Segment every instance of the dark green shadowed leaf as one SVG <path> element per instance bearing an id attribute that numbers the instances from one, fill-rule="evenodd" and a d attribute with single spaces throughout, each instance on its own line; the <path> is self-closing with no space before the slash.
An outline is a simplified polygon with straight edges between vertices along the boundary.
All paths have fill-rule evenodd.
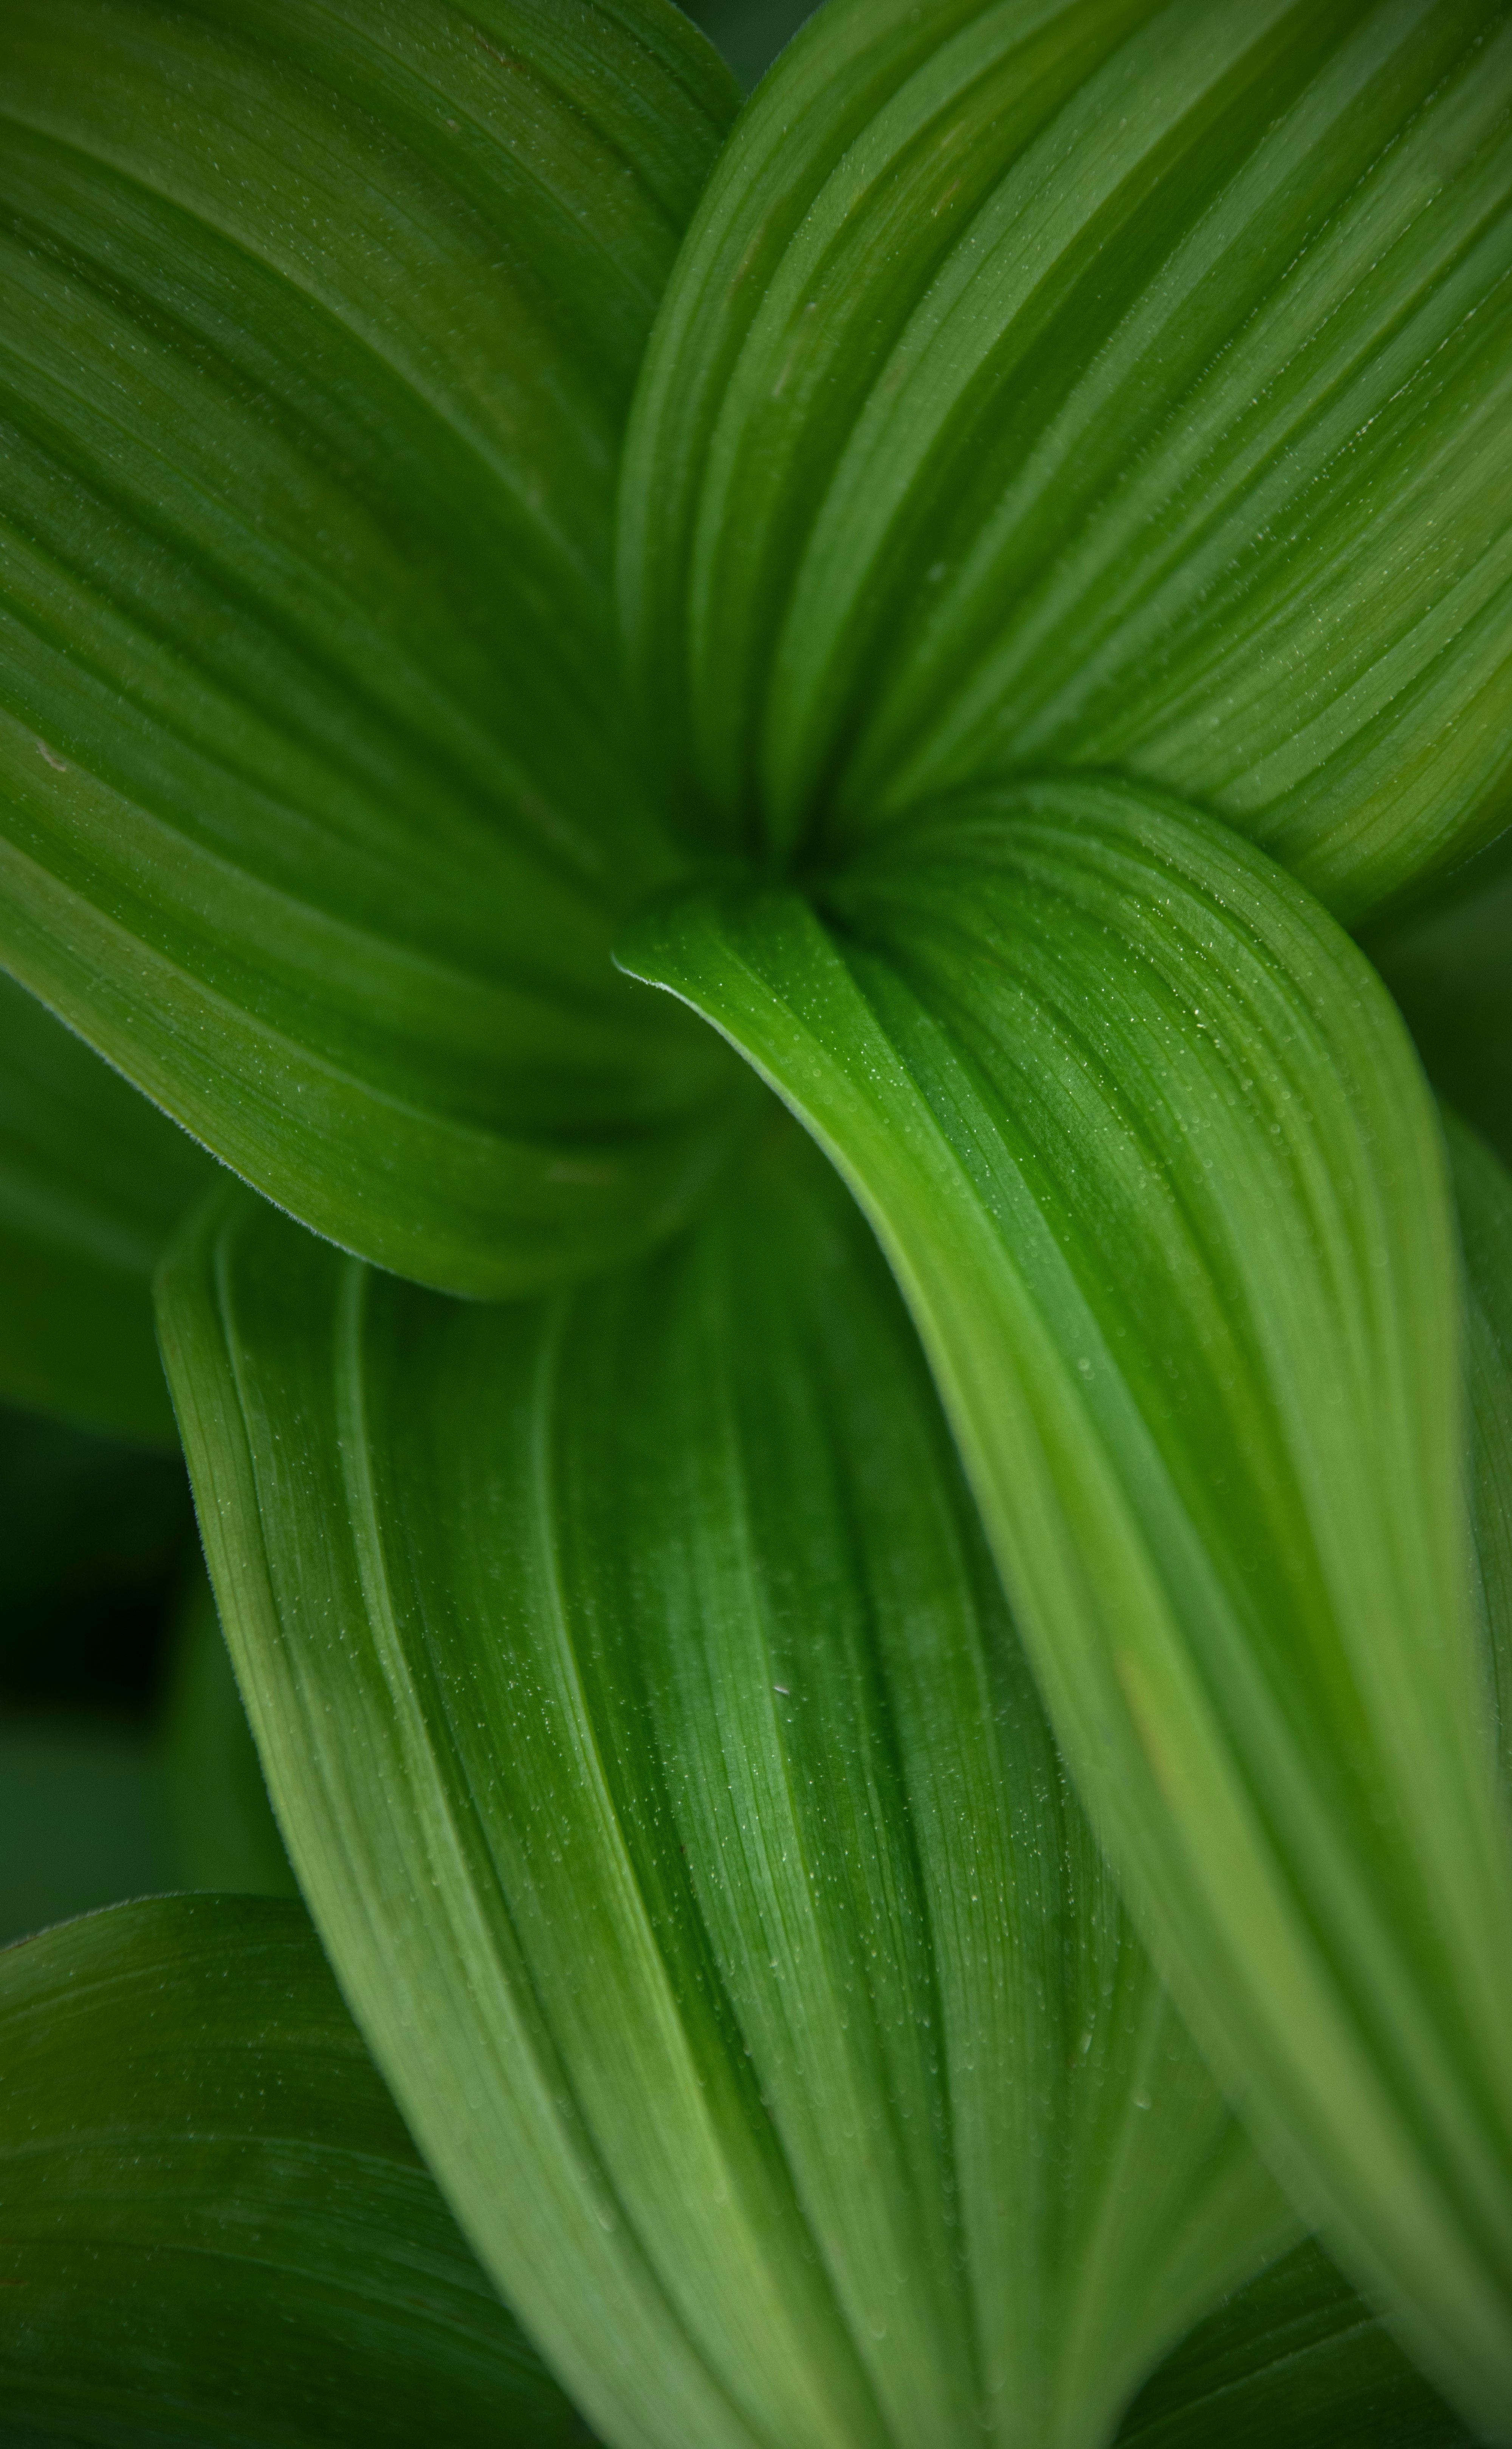
<path id="1" fill-rule="evenodd" d="M 0 1955 L 0 2421 L 7 2443 L 64 2442 L 87 2449 L 410 2449 L 430 2440 L 503 2449 L 566 2449 L 590 2438 L 492 2292 L 425 2171 L 345 2010 L 301 1908 L 268 1900 L 181 1898 L 116 1907 Z"/>
<path id="2" fill-rule="evenodd" d="M 378 12 L 357 0 L 10 0 L 0 79 L 0 957 L 225 1162 L 320 1230 L 404 1272 L 487 1293 L 571 1274 L 664 1230 L 715 1158 L 701 1123 L 708 1058 L 628 993 L 607 957 L 615 920 L 668 861 L 623 738 L 608 574 L 611 488 L 631 382 L 660 290 L 736 94 L 704 39 L 661 0 L 401 1 Z"/>
<path id="3" fill-rule="evenodd" d="M 1380 2321 L 1369 2313 L 1314 2245 L 1305 2244 L 1270 2266 L 1199 2326 L 1143 2389 L 1118 2436 L 1117 2449 L 1469 2449 L 1473 2437 L 1410 2367 Z"/>
<path id="4" fill-rule="evenodd" d="M 1492 0 L 832 0 L 785 56 L 728 146 L 673 280 L 641 383 L 620 504 L 621 591 L 637 677 L 691 829 L 751 843 L 855 839 L 942 789 L 1047 763 L 1120 768 L 1183 793 L 1255 836 L 1341 911 L 1357 914 L 1473 848 L 1507 820 L 1512 757 L 1512 17 Z"/>
<path id="5" fill-rule="evenodd" d="M 207 1181 L 211 1167 L 201 1150 L 21 988 L 0 976 L 0 1398 L 160 1445 L 177 1443 L 173 1418 L 157 1350 L 151 1305 L 151 1279 L 165 1242 Z"/>
<path id="6" fill-rule="evenodd" d="M 688 13 L 700 24 L 729 64 L 740 83 L 747 88 L 755 85 L 776 55 L 813 10 L 813 0 L 691 0 Z"/>
<path id="7" fill-rule="evenodd" d="M 824 893 L 826 917 L 781 891 L 692 893 L 637 923 L 626 963 L 695 1005 L 746 1052 L 833 1155 L 878 1228 L 921 1327 L 1063 1747 L 1194 2016 L 1296 2191 L 1446 2390 L 1497 2438 L 1512 2438 L 1512 1866 L 1493 1770 L 1463 1498 L 1462 1368 L 1453 1225 L 1436 1113 L 1402 1025 L 1366 961 L 1306 891 L 1226 829 L 1133 790 L 1067 781 L 979 795 L 878 850 Z"/>
<path id="8" fill-rule="evenodd" d="M 161 1735 L 165 1803 L 178 1885 L 214 1893 L 288 1896 L 298 1892 L 274 1819 L 208 1582 L 197 1569 L 182 1610 L 171 1649 Z"/>
<path id="9" fill-rule="evenodd" d="M 1444 1116 L 1465 1264 L 1469 1381 L 1473 1437 L 1472 1481 L 1482 1595 L 1497 1704 L 1503 1774 L 1512 1793 L 1512 1176 L 1493 1153 L 1453 1113 Z"/>
<path id="10" fill-rule="evenodd" d="M 1512 874 L 1502 873 L 1445 906 L 1367 935 L 1365 946 L 1404 1012 L 1430 1076 L 1442 1095 L 1489 1140 L 1505 1162 L 1512 1162 Z M 1491 858 L 1500 870 L 1505 863 L 1500 848 Z"/>
<path id="11" fill-rule="evenodd" d="M 142 1725 L 74 1703 L 68 1709 L 9 1711 L 0 1720 L 0 1943 L 11 1941 L 128 1897 L 162 1892 L 181 1883 L 167 1822 L 157 1745 Z M 4 2191 L 0 2187 L 0 2231 L 4 2226 Z"/>
<path id="12" fill-rule="evenodd" d="M 186 1561 L 198 1546 L 187 1479 L 179 1455 L 171 1457 L 17 1411 L 0 1410 L 0 1708 L 74 1707 L 88 1701 L 111 1710 L 139 1707 L 150 1685 L 152 1660 L 164 1614 L 175 1605 Z"/>
<path id="13" fill-rule="evenodd" d="M 237 1193 L 211 1204 L 165 1266 L 160 1317 L 224 1623 L 300 1879 L 378 2055 L 470 2236 L 563 2379 L 615 2449 L 960 2449 L 987 2435 L 1021 2449 L 1095 2449 L 1161 2349 L 1288 2236 L 1287 2216 L 1158 1986 L 1063 1781 L 914 1336 L 866 1227 L 834 1177 L 775 1111 L 770 1133 L 710 1218 L 659 1259 L 543 1303 L 490 1310 L 447 1302 L 363 1270 Z"/>

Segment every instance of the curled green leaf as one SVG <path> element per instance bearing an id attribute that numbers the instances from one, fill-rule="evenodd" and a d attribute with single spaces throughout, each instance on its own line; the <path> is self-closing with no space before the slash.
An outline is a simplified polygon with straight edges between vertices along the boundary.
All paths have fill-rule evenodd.
<path id="1" fill-rule="evenodd" d="M 1062 1746 L 1199 2029 L 1301 2200 L 1444 2388 L 1499 2439 L 1512 2403 L 1512 1861 L 1493 1765 L 1464 1517 L 1457 1263 L 1438 1117 L 1402 1024 L 1367 962 L 1308 893 L 1230 831 L 1145 791 L 1067 780 L 961 798 L 823 886 L 820 908 L 776 888 L 700 888 L 641 919 L 622 957 L 701 1011 L 754 1062 L 834 1158 L 879 1230 L 921 1332 Z"/>
<path id="2" fill-rule="evenodd" d="M 362 1270 L 238 1194 L 211 1203 L 165 1270 L 161 1321 L 221 1608 L 299 1878 L 375 2051 L 471 2238 L 574 2397 L 615 2449 L 940 2449 L 980 2438 L 1095 2449 L 1162 2349 L 1287 2236 L 1288 2217 L 1153 1974 L 1060 1770 L 912 1330 L 863 1220 L 799 1135 L 781 1118 L 731 1195 L 662 1258 L 543 1302 L 491 1311 L 447 1302 Z"/>
<path id="3" fill-rule="evenodd" d="M 332 2449 L 336 2442 L 414 2449 L 444 2414 L 445 2439 L 462 2449 L 567 2449 L 590 2439 L 469 2254 L 368 2057 L 300 1907 L 263 1899 L 175 1898 L 114 1907 L 0 1953 L 0 2383 L 8 2442 L 67 2442 L 74 2449 Z"/>
<path id="4" fill-rule="evenodd" d="M 1512 25 L 1491 0 L 1175 0 L 830 1 L 779 63 L 728 145 L 678 265 L 642 377 L 621 496 L 620 589 L 637 678 L 690 836 L 756 845 L 854 841 L 943 789 L 1049 764 L 1118 769 L 1181 792 L 1254 836 L 1342 912 L 1359 914 L 1483 840 L 1507 819 L 1512 666 Z"/>
<path id="5" fill-rule="evenodd" d="M 668 858 L 624 742 L 608 576 L 612 484 L 630 390 L 656 300 L 736 94 L 708 45 L 663 0 L 483 0 L 462 11 L 434 0 L 228 0 L 171 10 L 152 0 L 14 0 L 0 62 L 0 953 L 7 966 L 229 1165 L 321 1232 L 419 1278 L 492 1294 L 594 1264 L 664 1230 L 708 1170 L 707 1054 L 635 1004 L 607 958 L 614 925 Z"/>

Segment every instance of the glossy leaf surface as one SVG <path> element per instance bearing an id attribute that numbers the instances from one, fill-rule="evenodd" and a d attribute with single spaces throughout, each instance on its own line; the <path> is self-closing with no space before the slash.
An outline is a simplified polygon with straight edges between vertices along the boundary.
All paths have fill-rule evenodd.
<path id="1" fill-rule="evenodd" d="M 0 976 L 0 1397 L 158 1445 L 177 1442 L 152 1322 L 151 1279 L 164 1244 L 208 1180 L 210 1166 L 201 1150 L 23 990 Z"/>
<path id="2" fill-rule="evenodd" d="M 1512 2116 L 1504 2036 L 1512 2027 L 1512 1869 L 1493 1770 L 1464 1523 L 1457 1263 L 1437 1115 L 1401 1023 L 1365 960 L 1307 892 L 1226 829 L 1130 788 L 1050 781 L 958 802 L 825 887 L 823 917 L 794 893 L 735 888 L 690 893 L 640 922 L 623 957 L 696 1006 L 746 1051 L 834 1157 L 879 1230 L 921 1329 L 1059 1737 L 1203 2033 L 1299 2194 L 1460 2403 L 1501 2438 L 1512 2404 Z"/>
<path id="3" fill-rule="evenodd" d="M 613 925 L 668 858 L 624 744 L 609 591 L 610 506 L 621 428 L 651 312 L 736 96 L 713 51 L 664 0 L 481 0 L 467 10 L 413 0 L 376 12 L 357 0 L 13 0 L 0 76 L 0 957 L 221 1158 L 320 1230 L 415 1276 L 488 1293 L 569 1273 L 662 1230 L 712 1159 L 701 1128 L 708 1054 L 629 995 L 607 958 Z"/>
<path id="4" fill-rule="evenodd" d="M 775 1109 L 770 1139 L 727 1201 L 662 1258 L 547 1302 L 490 1311 L 441 1301 L 347 1263 L 239 1194 L 212 1205 L 165 1272 L 161 1321 L 223 1619 L 300 1880 L 397 2096 L 486 2263 L 606 2439 L 653 2449 L 944 2449 L 949 2442 L 1098 2443 L 1162 2347 L 1286 2236 L 1287 2217 L 1161 1992 L 1063 1781 L 913 1333 L 865 1226 L 835 1179 Z"/>
<path id="5" fill-rule="evenodd" d="M 302 1908 L 270 1900 L 177 1898 L 116 1907 L 0 1954 L 0 2380 L 8 2441 L 61 2441 L 105 2449 L 324 2449 L 356 2440 L 409 2449 L 442 2425 L 447 2441 L 562 2449 L 589 2439 L 493 2294 L 420 2162 L 343 2006 Z"/>
<path id="6" fill-rule="evenodd" d="M 750 847 L 854 840 L 945 788 L 1046 764 L 1121 768 L 1198 800 L 1261 840 L 1344 913 L 1358 914 L 1487 838 L 1508 818 L 1512 643 L 1512 21 L 1492 0 L 832 0 L 785 56 L 727 148 L 675 276 L 642 379 L 621 498 L 621 593 L 636 672 L 690 833 Z"/>

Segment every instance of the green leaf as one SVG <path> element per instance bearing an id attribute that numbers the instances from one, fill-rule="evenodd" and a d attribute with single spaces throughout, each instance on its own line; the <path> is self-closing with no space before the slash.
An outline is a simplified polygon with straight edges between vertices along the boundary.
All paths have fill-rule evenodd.
<path id="1" fill-rule="evenodd" d="M 793 893 L 745 887 L 694 892 L 639 921 L 623 957 L 705 1012 L 775 1085 L 844 1172 L 882 1239 L 924 1340 L 1061 1745 L 1196 2024 L 1295 2193 L 1455 2401 L 1501 2439 L 1512 2402 L 1512 1865 L 1493 1772 L 1464 1509 L 1460 1321 L 1452 1221 L 1437 1117 L 1402 1024 L 1364 958 L 1309 895 L 1230 831 L 1132 787 L 1048 781 L 961 800 L 824 888 L 822 916 Z"/>
<path id="2" fill-rule="evenodd" d="M 359 2442 L 410 2449 L 423 2439 L 549 2449 L 589 2439 L 470 2256 L 364 2051 L 300 1908 L 266 1900 L 175 1899 L 121 1906 L 0 1955 L 0 2183 L 6 2203 L 0 2254 L 0 2382 L 8 2442 L 63 2441 L 85 2449 L 324 2449 Z"/>
<path id="3" fill-rule="evenodd" d="M 612 483 L 632 378 L 664 280 L 736 95 L 714 53 L 665 0 L 399 0 L 377 12 L 361 0 L 11 0 L 0 78 L 0 958 L 223 1160 L 320 1231 L 392 1266 L 474 1292 L 518 1289 L 596 1263 L 664 1229 L 717 1158 L 708 1052 L 629 994 L 607 956 L 617 917 L 669 861 L 624 743 L 608 571 Z"/>
<path id="4" fill-rule="evenodd" d="M 181 1611 L 173 1645 L 161 1736 L 165 1803 L 179 1884 L 208 1892 L 283 1896 L 298 1893 L 272 1811 L 207 1579 L 197 1571 Z"/>
<path id="5" fill-rule="evenodd" d="M 160 1317 L 223 1621 L 299 1878 L 380 2064 L 478 2251 L 580 2404 L 617 2449 L 945 2449 L 981 2437 L 1094 2449 L 1160 2350 L 1287 2236 L 1287 2215 L 1159 1988 L 1063 1780 L 913 1332 L 864 1225 L 835 1178 L 778 1113 L 731 1195 L 662 1257 L 536 1304 L 482 1310 L 365 1271 L 237 1193 L 212 1202 L 165 1265 Z"/>
<path id="6" fill-rule="evenodd" d="M 691 0 L 688 12 L 718 47 L 745 88 L 754 86 L 778 53 L 812 11 L 813 0 Z"/>
<path id="7" fill-rule="evenodd" d="M 1194 2330 L 1141 2393 L 1118 2437 L 1118 2449 L 1467 2449 L 1472 2437 L 1405 2361 L 1398 2346 L 1310 2242 L 1275 2263 Z"/>
<path id="8" fill-rule="evenodd" d="M 751 846 L 853 841 L 944 789 L 1054 763 L 1122 770 L 1178 791 L 1254 836 L 1344 913 L 1357 914 L 1470 850 L 1506 821 L 1512 734 L 1512 23 L 1492 0 L 831 0 L 797 40 L 740 124 L 678 265 L 642 377 L 621 495 L 620 586 L 635 676 L 688 834 Z"/>
<path id="9" fill-rule="evenodd" d="M 182 1458 L 145 1451 L 21 1412 L 0 1410 L 0 1708 L 132 1705 L 148 1682 L 150 1658 L 164 1612 L 175 1600 L 188 1557 L 197 1546 L 193 1511 Z"/>
<path id="10" fill-rule="evenodd" d="M 1450 1112 L 1445 1124 L 1465 1263 L 1468 1357 L 1473 1440 L 1473 1493 L 1482 1600 L 1496 1697 L 1504 1779 L 1512 1794 L 1512 1177 L 1488 1147 Z"/>
<path id="11" fill-rule="evenodd" d="M 1512 1161 L 1512 876 L 1502 873 L 1475 889 L 1476 877 L 1467 878 L 1456 902 L 1411 916 L 1367 935 L 1366 948 L 1400 1004 L 1436 1089 L 1496 1147 L 1503 1161 Z M 1494 864 L 1505 866 L 1499 851 Z"/>
<path id="12" fill-rule="evenodd" d="M 157 1444 L 176 1443 L 172 1413 L 157 1351 L 151 1306 L 151 1278 L 165 1242 L 208 1178 L 210 1167 L 200 1149 L 21 989 L 0 976 L 0 1398 Z"/>
<path id="13" fill-rule="evenodd" d="M 130 1897 L 177 1885 L 156 1745 L 144 1726 L 83 1712 L 75 1706 L 67 1716 L 55 1711 L 8 1714 L 0 1729 L 0 1944 Z"/>

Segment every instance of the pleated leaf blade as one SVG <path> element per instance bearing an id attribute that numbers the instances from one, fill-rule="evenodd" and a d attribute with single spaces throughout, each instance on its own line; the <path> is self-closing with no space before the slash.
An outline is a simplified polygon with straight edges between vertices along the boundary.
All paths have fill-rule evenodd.
<path id="1" fill-rule="evenodd" d="M 1276 2262 L 1195 2328 L 1141 2393 L 1118 2436 L 1117 2449 L 1205 2449 L 1220 2439 L 1227 2449 L 1466 2449 L 1474 2437 L 1406 2362 L 1386 2326 L 1363 2304 L 1310 2241 Z"/>
<path id="2" fill-rule="evenodd" d="M 690 835 L 761 846 L 857 840 L 943 789 L 1050 764 L 1117 768 L 1182 793 L 1249 832 L 1352 917 L 1477 847 L 1506 821 L 1512 666 L 1512 27 L 1488 0 L 831 0 L 781 60 L 728 146 L 679 264 L 642 377 L 620 503 L 621 603 L 639 685 Z"/>
<path id="3" fill-rule="evenodd" d="M 5 2207 L 0 2251 L 0 2376 L 7 2439 L 134 2449 L 330 2449 L 357 2439 L 406 2447 L 443 2420 L 448 2440 L 565 2449 L 590 2439 L 472 2259 L 362 2046 L 302 1910 L 289 1901 L 167 1897 L 91 1915 L 0 1953 L 0 2179 Z"/>
<path id="4" fill-rule="evenodd" d="M 1027 2445 L 1103 2443 L 1141 2377 L 1199 2312 L 1287 2239 L 1289 2218 L 1155 1979 L 1060 1772 L 910 1326 L 861 1218 L 798 1133 L 777 1113 L 775 1134 L 716 1210 L 664 1256 L 566 1297 L 490 1311 L 444 1302 L 347 1263 L 239 1195 L 210 1206 L 165 1268 L 160 1319 L 222 1612 L 291 1856 L 363 2029 L 470 2237 L 573 2396 L 614 2449 L 936 2449 L 990 2436 Z"/>
<path id="5" fill-rule="evenodd" d="M 839 1164 L 882 1236 L 922 1335 L 1063 1748 L 1200 2031 L 1300 2197 L 1445 2389 L 1500 2439 L 1512 2402 L 1512 2126 L 1502 1987 L 1512 1960 L 1512 1866 L 1495 1782 L 1464 1512 L 1458 1266 L 1438 1117 L 1400 1021 L 1364 959 L 1306 892 L 1224 828 L 1131 787 L 1052 780 L 956 801 L 825 885 L 820 909 L 780 888 L 700 888 L 639 920 L 622 956 L 634 973 L 680 993 L 743 1049 Z"/>
<path id="6" fill-rule="evenodd" d="M 0 78 L 0 418 L 5 473 L 0 497 L 0 959 L 226 1163 L 322 1233 L 416 1276 L 488 1294 L 554 1278 L 664 1230 L 708 1168 L 706 1056 L 638 1013 L 607 959 L 613 924 L 669 856 L 624 741 L 609 590 L 610 514 L 622 424 L 650 315 L 735 97 L 714 53 L 663 0 L 558 10 L 541 0 L 412 1 L 378 13 L 336 0 L 170 9 L 153 0 L 25 1 L 10 11 Z"/>

